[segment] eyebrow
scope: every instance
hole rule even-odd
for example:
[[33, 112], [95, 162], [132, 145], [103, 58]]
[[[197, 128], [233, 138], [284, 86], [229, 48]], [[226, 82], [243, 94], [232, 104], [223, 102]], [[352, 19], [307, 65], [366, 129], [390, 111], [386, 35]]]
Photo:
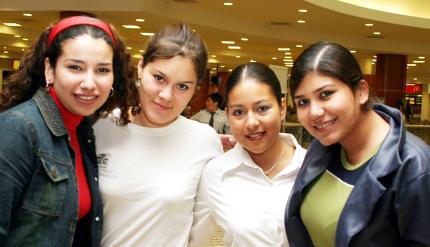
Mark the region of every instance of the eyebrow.
[[[160, 74], [162, 77], [167, 78], [169, 77], [162, 72], [162, 71], [156, 69], [152, 69], [157, 73]], [[177, 82], [180, 83], [188, 84], [192, 84], [195, 82], [189, 81], [184, 81], [182, 82]]]
[[[335, 84], [330, 84], [332, 83], [328, 84], [327, 84], [320, 87], [312, 91], [312, 93], [315, 93], [313, 94], [320, 92], [329, 87], [333, 86]], [[305, 96], [303, 95], [297, 95], [292, 98], [294, 99], [298, 99], [305, 98]]]
[[[69, 61], [77, 63], [85, 63], [85, 61], [79, 59], [68, 58], [63, 61]], [[106, 66], [110, 66], [113, 64], [109, 62], [108, 63], [102, 62], [103, 63], [98, 63], [97, 65]]]
[[[258, 101], [254, 103], [253, 104], [253, 105], [257, 105], [260, 104], [264, 102], [268, 102], [271, 100], [262, 100]], [[237, 104], [233, 105], [229, 105], [229, 107], [243, 107], [243, 105], [241, 104]]]

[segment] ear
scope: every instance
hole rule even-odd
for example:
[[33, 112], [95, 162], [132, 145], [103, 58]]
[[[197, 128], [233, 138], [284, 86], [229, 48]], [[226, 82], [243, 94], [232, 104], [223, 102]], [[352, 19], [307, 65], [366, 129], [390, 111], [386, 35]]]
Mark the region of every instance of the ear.
[[369, 99], [369, 86], [367, 82], [363, 79], [359, 82], [358, 86], [357, 91], [356, 89], [358, 95], [355, 96], [359, 97], [359, 101], [360, 105], [364, 105]]
[[45, 70], [44, 72], [46, 81], [50, 81], [52, 84], [55, 79], [54, 72], [54, 68], [52, 68], [50, 62], [49, 63], [49, 58], [45, 58], [44, 63]]
[[137, 70], [138, 74], [138, 78], [142, 78], [143, 68], [144, 64], [143, 60], [143, 56], [140, 56], [140, 58], [138, 64]]
[[284, 121], [286, 117], [286, 113], [287, 115], [286, 111], [287, 107], [286, 99], [284, 96], [281, 100], [280, 111], [281, 109], [281, 121]]

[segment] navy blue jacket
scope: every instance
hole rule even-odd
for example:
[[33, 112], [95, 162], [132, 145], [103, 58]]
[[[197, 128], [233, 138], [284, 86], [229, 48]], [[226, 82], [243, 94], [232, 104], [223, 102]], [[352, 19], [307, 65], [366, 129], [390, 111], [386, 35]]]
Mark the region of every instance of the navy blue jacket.
[[0, 246], [99, 246], [102, 232], [102, 206], [98, 186], [97, 162], [96, 158], [93, 132], [85, 118], [78, 127], [77, 132], [84, 165], [90, 189], [92, 200], [90, 213], [78, 222], [78, 191], [76, 175], [74, 154], [68, 139], [68, 133], [63, 123], [60, 112], [52, 99], [43, 89], [39, 89], [31, 99], [1, 113], [0, 115]]
[[[335, 243], [337, 247], [356, 246], [430, 246], [430, 147], [415, 136], [404, 130], [400, 112], [396, 109], [382, 105], [375, 105], [374, 110], [389, 121], [390, 129], [378, 152], [368, 164], [355, 185], [341, 213], [337, 227]], [[338, 155], [340, 150], [340, 145], [323, 146], [318, 140], [314, 140], [308, 150], [301, 170], [295, 183], [290, 199], [289, 206], [286, 211], [285, 224], [289, 242], [291, 247], [301, 247], [312, 246], [312, 242], [300, 216], [300, 209], [306, 188], [325, 171], [328, 165], [332, 163], [332, 159]]]

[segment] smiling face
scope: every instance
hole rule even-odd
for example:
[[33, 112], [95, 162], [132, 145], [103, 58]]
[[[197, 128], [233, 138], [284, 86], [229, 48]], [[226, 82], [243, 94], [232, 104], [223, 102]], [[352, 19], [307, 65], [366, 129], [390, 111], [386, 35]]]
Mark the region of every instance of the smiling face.
[[368, 92], [361, 85], [354, 91], [345, 83], [335, 78], [323, 75], [316, 72], [310, 72], [305, 76], [295, 92], [294, 101], [297, 108], [297, 113], [298, 119], [310, 134], [317, 138], [323, 145], [328, 145], [347, 142], [349, 137], [353, 136], [354, 131], [360, 123], [360, 117], [364, 114], [360, 108], [368, 99]]
[[[176, 56], [169, 59], [157, 59], [145, 65], [143, 69], [139, 69], [139, 76], [143, 84], [138, 88], [139, 94], [141, 111], [139, 118], [142, 125], [148, 127], [163, 127], [168, 125], [174, 121], [186, 107], [193, 95], [197, 80], [197, 75], [192, 60], [181, 56]], [[142, 62], [139, 62], [139, 68], [142, 68]]]
[[62, 44], [62, 53], [58, 58], [54, 69], [49, 63], [49, 59], [45, 59], [45, 78], [52, 83], [58, 98], [62, 105], [71, 112], [77, 115], [83, 116], [87, 116], [93, 113], [104, 104], [108, 97], [114, 80], [113, 67], [113, 49], [102, 39], [96, 39], [86, 34], [77, 37], [65, 40]]
[[286, 105], [284, 100], [279, 104], [275, 95], [269, 85], [263, 83], [251, 78], [246, 78], [234, 86], [228, 94], [228, 103], [227, 110], [231, 131], [237, 141], [251, 154], [260, 154], [272, 147], [279, 138], [279, 133], [281, 126], [281, 122]]

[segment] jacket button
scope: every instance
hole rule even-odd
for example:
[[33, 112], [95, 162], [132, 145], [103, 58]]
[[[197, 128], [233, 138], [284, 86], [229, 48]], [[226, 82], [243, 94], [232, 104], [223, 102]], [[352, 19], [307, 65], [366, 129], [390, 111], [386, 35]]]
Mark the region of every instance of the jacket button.
[[101, 219], [99, 217], [95, 217], [95, 221], [99, 222], [98, 221]]
[[91, 143], [93, 141], [90, 139], [88, 139], [88, 143]]
[[97, 183], [98, 179], [97, 176], [96, 178], [95, 176], [94, 179]]

